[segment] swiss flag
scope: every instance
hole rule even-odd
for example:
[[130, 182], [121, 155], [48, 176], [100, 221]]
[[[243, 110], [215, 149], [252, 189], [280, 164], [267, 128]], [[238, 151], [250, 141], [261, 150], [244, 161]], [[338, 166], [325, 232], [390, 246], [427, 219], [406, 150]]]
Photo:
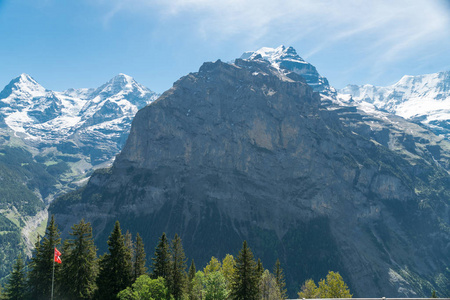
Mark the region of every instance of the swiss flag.
[[60, 259], [61, 254], [57, 249], [55, 246], [54, 251], [54, 261], [60, 264], [62, 263], [61, 257]]

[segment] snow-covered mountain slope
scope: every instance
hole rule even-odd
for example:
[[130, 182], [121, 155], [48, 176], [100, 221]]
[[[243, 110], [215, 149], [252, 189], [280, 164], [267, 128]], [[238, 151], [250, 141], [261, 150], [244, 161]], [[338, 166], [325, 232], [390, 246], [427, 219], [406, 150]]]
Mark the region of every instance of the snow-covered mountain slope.
[[23, 74], [10, 82], [0, 94], [0, 117], [3, 129], [11, 133], [15, 140], [20, 140], [22, 144], [32, 148], [30, 151], [39, 156], [44, 156], [43, 160], [52, 158], [52, 163], [59, 163], [53, 158], [70, 155], [75, 157], [64, 159], [72, 162], [72, 177], [76, 178], [75, 174], [88, 174], [94, 167], [111, 163], [122, 147], [128, 135], [132, 120], [137, 111], [156, 99], [158, 95], [135, 81], [132, 77], [124, 74], [118, 75], [97, 89], [71, 89], [61, 92], [47, 90], [29, 75]]
[[239, 58], [249, 60], [253, 60], [262, 59], [270, 62], [272, 66], [282, 72], [286, 69], [294, 72], [302, 76], [305, 80], [313, 89], [315, 91], [328, 96], [332, 96], [336, 94], [335, 89], [329, 85], [329, 83], [327, 79], [319, 74], [315, 67], [301, 58], [293, 47], [286, 47], [282, 45], [276, 48], [263, 47], [258, 50], [246, 52]]
[[[8, 126], [24, 139], [41, 143], [53, 143], [64, 140], [80, 131], [84, 132], [95, 131], [103, 134], [103, 138], [112, 138], [120, 132], [129, 130], [128, 120], [133, 117], [138, 110], [155, 99], [158, 95], [136, 82], [132, 77], [122, 74], [115, 77], [97, 89], [70, 90], [63, 92], [48, 91], [28, 75], [23, 74], [17, 78], [12, 80], [0, 94], [0, 113]], [[112, 133], [110, 124], [113, 119], [124, 124], [125, 128], [114, 128]]]
[[427, 125], [437, 134], [441, 134], [450, 140], [450, 71], [416, 76], [405, 76], [399, 81], [393, 85], [385, 87], [379, 87], [371, 85], [349, 85], [338, 92], [351, 95], [352, 100], [358, 103], [369, 103], [380, 110], [384, 110], [411, 120], [419, 121]]

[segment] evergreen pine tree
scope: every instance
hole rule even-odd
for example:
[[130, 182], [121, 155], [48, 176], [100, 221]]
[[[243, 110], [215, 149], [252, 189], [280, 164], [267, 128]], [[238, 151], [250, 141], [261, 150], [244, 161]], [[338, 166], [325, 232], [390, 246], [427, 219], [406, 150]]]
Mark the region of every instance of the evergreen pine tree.
[[189, 280], [193, 280], [195, 276], [196, 271], [196, 267], [195, 264], [194, 259], [192, 259], [188, 274], [188, 278]]
[[130, 279], [132, 284], [134, 281], [134, 266], [135, 250], [135, 246], [132, 239], [132, 234], [127, 230], [124, 236], [125, 243], [125, 247], [129, 250], [130, 254], [129, 259], [128, 257], [128, 262], [131, 267], [130, 270]]
[[91, 223], [85, 223], [83, 218], [79, 223], [72, 226], [71, 238], [65, 241], [63, 250], [64, 262], [62, 266], [60, 281], [61, 290], [64, 291], [64, 295], [65, 299], [92, 299], [97, 286], [95, 283], [98, 271], [96, 252], [97, 250], [94, 244]]
[[140, 276], [145, 274], [147, 270], [146, 265], [146, 255], [143, 241], [139, 234], [140, 233], [137, 233], [136, 238], [135, 248], [135, 252], [133, 264], [133, 282], [137, 280]]
[[190, 267], [188, 273], [187, 291], [187, 295], [189, 300], [193, 300], [195, 299], [193, 291], [194, 289], [194, 280], [196, 272], [196, 269], [195, 264], [193, 259], [192, 259]]
[[167, 281], [169, 278], [171, 261], [170, 254], [169, 244], [165, 233], [163, 233], [159, 240], [158, 244], [155, 249], [155, 257], [151, 259], [153, 260], [152, 271], [152, 279], [156, 279], [159, 277], [163, 277]]
[[276, 280], [277, 286], [278, 286], [280, 290], [280, 294], [282, 299], [287, 299], [287, 294], [286, 285], [284, 277], [283, 270], [281, 267], [279, 259], [278, 258], [275, 264], [273, 272]]
[[243, 246], [236, 260], [236, 270], [234, 274], [233, 279], [231, 293], [231, 299], [238, 300], [254, 300], [258, 299], [259, 289], [258, 285], [259, 283], [259, 275], [257, 271], [257, 264], [254, 259], [253, 254], [251, 250], [248, 246], [246, 241], [244, 241]]
[[[25, 299], [25, 265], [23, 260], [20, 253], [13, 267], [13, 270], [6, 286], [5, 291], [6, 299], [15, 300], [21, 300]], [[1, 296], [0, 299], [4, 299]]]
[[172, 241], [171, 254], [171, 268], [169, 280], [169, 289], [175, 300], [180, 300], [182, 297], [186, 282], [187, 277], [186, 270], [187, 269], [186, 262], [185, 254], [182, 245], [181, 239], [176, 233]]
[[259, 276], [260, 278], [263, 275], [264, 271], [264, 269], [261, 261], [260, 258], [258, 258], [257, 263], [257, 273]]
[[98, 287], [98, 299], [106, 299], [104, 300], [114, 299], [119, 292], [131, 285], [131, 269], [130, 260], [131, 253], [125, 244], [125, 239], [121, 231], [119, 222], [116, 221], [113, 232], [111, 234], [108, 240], [108, 247], [109, 253], [104, 254], [100, 259], [99, 265], [100, 269], [99, 276], [97, 281]]
[[[59, 238], [60, 234], [54, 220], [54, 216], [52, 215], [51, 219], [46, 229], [46, 233], [42, 239], [36, 243], [34, 253], [29, 265], [28, 286], [30, 290], [30, 297], [34, 300], [47, 299], [51, 298], [52, 276], [54, 261], [54, 248], [60, 245], [61, 239]], [[60, 264], [55, 264], [55, 281], [58, 276], [60, 267]]]

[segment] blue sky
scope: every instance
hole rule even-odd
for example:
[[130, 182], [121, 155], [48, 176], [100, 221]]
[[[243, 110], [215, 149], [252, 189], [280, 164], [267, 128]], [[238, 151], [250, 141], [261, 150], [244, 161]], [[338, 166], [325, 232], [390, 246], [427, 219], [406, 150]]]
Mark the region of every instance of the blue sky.
[[78, 0], [0, 0], [0, 89], [20, 73], [28, 73], [46, 88], [60, 91], [68, 88], [97, 87], [119, 73], [128, 74], [154, 91], [162, 92], [171, 87], [178, 78], [188, 73], [197, 71], [203, 62], [219, 59], [228, 61], [240, 56], [244, 52], [262, 47], [293, 46], [302, 57], [317, 67], [319, 73], [329, 79], [331, 85], [340, 88], [350, 83], [384, 85], [392, 84], [406, 74], [415, 75], [450, 70], [450, 0], [444, 0], [259, 0]]

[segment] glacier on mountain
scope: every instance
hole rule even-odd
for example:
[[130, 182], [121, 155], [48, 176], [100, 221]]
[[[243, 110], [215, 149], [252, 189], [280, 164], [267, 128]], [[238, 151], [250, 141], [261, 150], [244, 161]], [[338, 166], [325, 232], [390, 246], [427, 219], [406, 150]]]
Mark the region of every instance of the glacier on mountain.
[[450, 140], [450, 71], [414, 76], [404, 76], [396, 83], [390, 86], [380, 87], [367, 84], [362, 86], [354, 85], [350, 85], [339, 91], [342, 94], [346, 94], [351, 96], [351, 100], [358, 104], [365, 103], [371, 104], [378, 109], [392, 113], [413, 121], [418, 121], [430, 127], [436, 134], [441, 135]]
[[[30, 76], [24, 73], [10, 82], [0, 94], [0, 115], [4, 118], [4, 122], [16, 133], [20, 133], [23, 139], [40, 143], [55, 143], [76, 136], [80, 141], [84, 141], [83, 132], [97, 132], [98, 138], [102, 138], [102, 129], [115, 130], [117, 135], [129, 130], [130, 124], [129, 120], [135, 115], [138, 110], [156, 99], [158, 95], [135, 81], [132, 77], [121, 73], [97, 89], [71, 89], [62, 92], [50, 91], [41, 86]], [[127, 121], [112, 129], [108, 123], [114, 120], [119, 122]], [[108, 138], [107, 134], [103, 137]]]

